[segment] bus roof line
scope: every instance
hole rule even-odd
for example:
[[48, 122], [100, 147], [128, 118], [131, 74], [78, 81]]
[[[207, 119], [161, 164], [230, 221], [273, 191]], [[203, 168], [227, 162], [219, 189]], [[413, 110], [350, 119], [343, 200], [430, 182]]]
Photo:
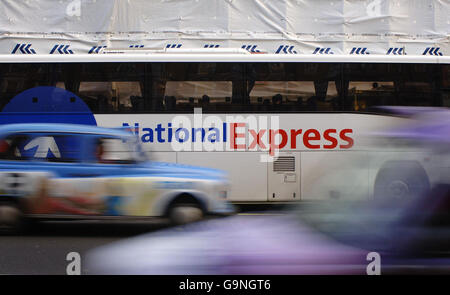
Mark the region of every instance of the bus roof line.
[[0, 63], [57, 63], [98, 62], [306, 62], [322, 62], [339, 63], [343, 62], [350, 63], [414, 63], [441, 64], [450, 64], [450, 57], [446, 56], [422, 56], [402, 55], [398, 56], [384, 55], [324, 55], [268, 54], [251, 54], [247, 55], [239, 54], [216, 54], [212, 55], [194, 54], [177, 54], [173, 53], [167, 54], [162, 53], [146, 54], [95, 54], [73, 55], [52, 55], [48, 54], [42, 55], [0, 55]]

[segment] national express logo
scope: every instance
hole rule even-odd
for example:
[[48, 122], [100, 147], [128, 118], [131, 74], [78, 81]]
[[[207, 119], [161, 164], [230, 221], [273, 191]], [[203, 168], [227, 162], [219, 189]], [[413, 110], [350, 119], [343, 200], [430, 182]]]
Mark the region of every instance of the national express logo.
[[[224, 116], [214, 115], [203, 115], [200, 108], [195, 108], [193, 116], [183, 115], [174, 115], [169, 123], [152, 123], [152, 126], [142, 124], [138, 122], [133, 123], [123, 122], [122, 126], [136, 134], [142, 143], [147, 144], [157, 143], [162, 144], [170, 144], [172, 150], [177, 151], [263, 151], [268, 153], [260, 156], [261, 162], [272, 162], [279, 154], [279, 150], [344, 150], [352, 148], [354, 144], [353, 129], [347, 128], [280, 128], [280, 115], [228, 115]], [[303, 115], [298, 115], [294, 120], [299, 118]]]
[[[228, 115], [225, 123], [217, 116], [207, 116], [207, 118], [216, 117], [214, 127], [204, 126], [199, 127], [188, 123], [189, 117], [184, 117], [182, 125], [171, 122], [166, 125], [161, 124], [151, 127], [136, 123], [132, 125], [123, 122], [123, 127], [134, 132], [140, 139], [141, 143], [170, 143], [174, 151], [267, 151], [270, 157], [276, 157], [279, 151], [284, 149], [291, 150], [303, 149], [316, 150], [322, 149], [326, 150], [349, 149], [354, 146], [353, 129], [348, 128], [340, 129], [331, 128], [323, 130], [312, 128], [285, 129], [274, 127], [272, 123], [270, 127], [257, 126], [250, 116], [238, 118]], [[273, 122], [277, 115], [265, 116], [259, 115], [257, 121], [265, 120]], [[178, 121], [181, 116], [177, 116], [173, 121]]]
[[[151, 150], [153, 145], [160, 144], [170, 145], [172, 151], [259, 151], [268, 153], [261, 156], [261, 161], [272, 162], [278, 155], [280, 150], [346, 150], [352, 148], [354, 144], [354, 131], [350, 128], [339, 128], [335, 126], [324, 127], [301, 127], [307, 121], [309, 126], [316, 125], [305, 120], [306, 116], [314, 116], [317, 123], [317, 115], [312, 114], [302, 115], [298, 114], [288, 119], [282, 115], [270, 114], [222, 115], [203, 115], [200, 108], [196, 108], [193, 115], [173, 115], [167, 114], [167, 120], [155, 121], [152, 114], [137, 117], [131, 114], [126, 116], [112, 115], [105, 115], [109, 120], [113, 119], [117, 128], [123, 128], [132, 132], [138, 137], [140, 142]], [[86, 103], [72, 92], [59, 88], [46, 86], [29, 89], [17, 95], [5, 106], [0, 114], [0, 124], [25, 123], [62, 123], [92, 125], [96, 126], [98, 122], [94, 115]], [[72, 144], [59, 138], [47, 137], [36, 137], [19, 149], [22, 155], [38, 157], [63, 157], [64, 146]], [[322, 120], [319, 125], [323, 126], [328, 124]], [[287, 123], [294, 128], [286, 128]]]

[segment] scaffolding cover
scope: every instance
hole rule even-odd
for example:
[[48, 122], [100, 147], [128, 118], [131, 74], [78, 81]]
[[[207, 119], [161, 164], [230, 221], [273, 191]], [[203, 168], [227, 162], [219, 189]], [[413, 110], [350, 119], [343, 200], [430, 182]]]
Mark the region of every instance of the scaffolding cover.
[[253, 52], [264, 52], [280, 54], [330, 54], [449, 55], [450, 51], [450, 0], [165, 0], [0, 0], [0, 54], [79, 54], [100, 53], [102, 48], [147, 48], [151, 49], [172, 48], [202, 48], [206, 47], [243, 48]]

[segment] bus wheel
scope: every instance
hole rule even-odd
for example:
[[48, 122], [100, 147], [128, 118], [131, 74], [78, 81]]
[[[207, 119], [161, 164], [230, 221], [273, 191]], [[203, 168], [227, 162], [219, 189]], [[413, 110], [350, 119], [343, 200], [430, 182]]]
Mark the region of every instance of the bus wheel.
[[425, 171], [417, 162], [400, 162], [390, 166], [380, 169], [375, 181], [374, 192], [374, 198], [377, 200], [394, 201], [401, 201], [422, 196], [428, 193], [430, 189], [429, 181]]
[[7, 202], [3, 202], [5, 203], [0, 203], [0, 234], [15, 234], [19, 232], [23, 228], [24, 220], [22, 212], [16, 204]]

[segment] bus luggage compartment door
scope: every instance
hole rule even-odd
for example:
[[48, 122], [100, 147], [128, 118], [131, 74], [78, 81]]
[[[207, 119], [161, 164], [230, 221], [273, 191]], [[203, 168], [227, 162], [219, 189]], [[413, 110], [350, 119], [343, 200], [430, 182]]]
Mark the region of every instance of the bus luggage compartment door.
[[273, 162], [268, 164], [268, 201], [296, 201], [300, 200], [300, 157], [299, 153], [280, 152]]

